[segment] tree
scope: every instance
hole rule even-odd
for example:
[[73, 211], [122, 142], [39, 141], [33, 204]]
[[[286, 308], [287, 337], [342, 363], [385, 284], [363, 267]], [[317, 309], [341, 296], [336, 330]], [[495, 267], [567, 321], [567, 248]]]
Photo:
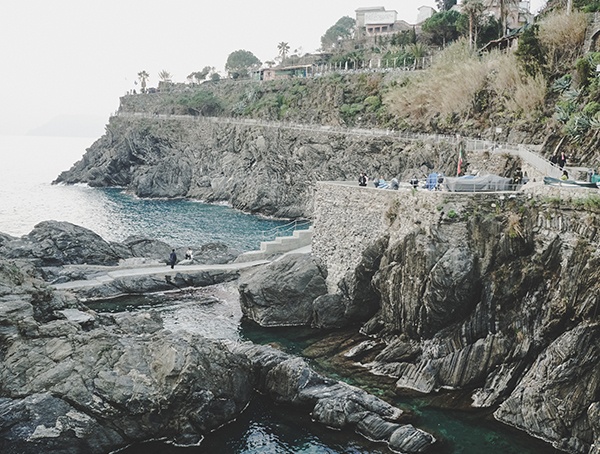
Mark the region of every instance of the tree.
[[416, 69], [423, 66], [418, 62], [421, 60], [427, 55], [427, 50], [426, 46], [421, 43], [416, 43], [411, 45], [410, 45], [408, 49], [408, 53], [414, 58], [414, 69]]
[[235, 79], [239, 77], [248, 77], [250, 71], [253, 67], [257, 67], [261, 65], [261, 61], [251, 52], [244, 50], [238, 50], [231, 53], [228, 57], [225, 67], [231, 77]]
[[528, 75], [535, 76], [542, 70], [546, 57], [538, 36], [539, 25], [535, 25], [525, 28], [519, 40], [517, 50], [515, 54], [519, 63], [523, 69]]
[[353, 35], [354, 30], [356, 26], [356, 20], [348, 16], [344, 16], [337, 21], [334, 25], [329, 28], [321, 38], [321, 46], [323, 50], [330, 49], [336, 46], [340, 40], [351, 38]]
[[146, 83], [149, 78], [149, 74], [144, 70], [137, 74], [140, 81], [141, 88], [141, 92], [144, 93], [145, 93], [146, 89]]
[[172, 76], [169, 72], [165, 70], [161, 70], [158, 75], [160, 80], [163, 82], [171, 82]]
[[278, 48], [280, 59], [281, 57], [281, 62], [283, 63], [290, 49], [290, 47], [287, 42], [281, 42], [278, 44]]
[[453, 6], [457, 4], [457, 0], [436, 0], [436, 4], [440, 12], [446, 11], [450, 11], [450, 10]]
[[484, 12], [485, 8], [481, 0], [463, 0], [462, 5], [462, 10], [463, 14], [467, 16], [468, 20], [468, 27], [469, 45], [471, 49], [476, 46], [479, 27], [480, 22]]
[[459, 32], [457, 26], [457, 24], [460, 18], [460, 13], [454, 11], [448, 11], [436, 13], [426, 20], [422, 25], [422, 30], [429, 35], [430, 41], [435, 44], [441, 45], [445, 47], [447, 42], [455, 40], [459, 37]]
[[188, 80], [195, 80], [196, 83], [199, 84], [204, 81], [209, 74], [214, 68], [213, 68], [209, 66], [205, 66], [202, 70], [203, 71], [198, 71], [190, 73], [187, 77]]

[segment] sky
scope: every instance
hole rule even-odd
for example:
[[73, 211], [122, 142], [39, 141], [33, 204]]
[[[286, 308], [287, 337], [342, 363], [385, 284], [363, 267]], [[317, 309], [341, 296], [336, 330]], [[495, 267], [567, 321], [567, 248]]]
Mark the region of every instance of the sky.
[[[148, 0], [15, 0], [3, 2], [0, 18], [0, 81], [0, 135], [23, 135], [59, 116], [79, 116], [93, 122], [100, 135], [111, 114], [119, 107], [119, 97], [136, 87], [137, 73], [144, 70], [150, 74], [149, 87], [158, 85], [158, 72], [166, 69], [176, 82], [184, 82], [190, 73], [211, 65], [222, 73], [229, 53], [241, 49], [250, 51], [262, 61], [272, 60], [278, 55], [277, 44], [283, 41], [301, 54], [315, 52], [320, 46], [320, 37], [343, 16], [356, 17], [354, 12], [358, 7], [381, 6], [398, 12], [398, 18], [414, 24], [420, 5], [435, 6], [435, 0], [223, 0], [219, 1], [177, 0], [164, 1]], [[532, 0], [533, 11], [546, 0]]]

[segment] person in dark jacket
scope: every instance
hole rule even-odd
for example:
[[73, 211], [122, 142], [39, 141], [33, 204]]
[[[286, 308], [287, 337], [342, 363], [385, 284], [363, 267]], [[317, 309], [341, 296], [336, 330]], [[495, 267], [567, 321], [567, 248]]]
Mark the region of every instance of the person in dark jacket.
[[169, 257], [169, 263], [171, 267], [172, 270], [177, 260], [177, 256], [175, 250], [176, 249], [173, 249]]
[[562, 168], [566, 165], [567, 159], [567, 157], [565, 153], [563, 152], [562, 151], [560, 155], [558, 158], [558, 165], [560, 169], [564, 169]]

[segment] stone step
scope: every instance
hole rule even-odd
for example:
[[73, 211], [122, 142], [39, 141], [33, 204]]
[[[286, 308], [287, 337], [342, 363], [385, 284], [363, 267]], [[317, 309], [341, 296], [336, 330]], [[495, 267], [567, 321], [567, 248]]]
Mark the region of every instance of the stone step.
[[272, 255], [281, 254], [305, 247], [311, 245], [313, 230], [312, 226], [306, 230], [295, 230], [291, 236], [278, 237], [271, 241], [261, 242], [260, 249], [256, 251], [250, 251], [240, 255], [235, 261], [237, 263], [255, 260], [260, 260], [265, 259]]

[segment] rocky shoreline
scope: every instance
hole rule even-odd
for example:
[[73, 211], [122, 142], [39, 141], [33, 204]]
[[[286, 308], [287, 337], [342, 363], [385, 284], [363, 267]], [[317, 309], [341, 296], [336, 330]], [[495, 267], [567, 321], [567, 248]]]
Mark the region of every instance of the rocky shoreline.
[[[125, 245], [106, 243], [87, 230], [67, 223], [48, 222], [37, 225], [31, 234], [18, 239], [2, 234], [0, 244], [0, 334], [2, 342], [0, 364], [0, 450], [8, 454], [47, 452], [103, 454], [140, 441], [162, 437], [186, 445], [200, 442], [203, 435], [217, 429], [240, 414], [246, 407], [254, 392], [267, 393], [274, 401], [295, 406], [311, 413], [314, 420], [330, 427], [355, 431], [369, 439], [385, 442], [395, 451], [421, 453], [435, 442], [435, 438], [407, 422], [402, 411], [361, 390], [317, 374], [302, 360], [266, 346], [214, 340], [190, 333], [166, 331], [157, 312], [104, 314], [91, 311], [73, 294], [52, 290], [42, 278], [67, 277], [57, 270], [65, 265], [86, 264], [83, 273], [130, 256]], [[153, 250], [162, 257], [162, 247], [159, 243]]]

